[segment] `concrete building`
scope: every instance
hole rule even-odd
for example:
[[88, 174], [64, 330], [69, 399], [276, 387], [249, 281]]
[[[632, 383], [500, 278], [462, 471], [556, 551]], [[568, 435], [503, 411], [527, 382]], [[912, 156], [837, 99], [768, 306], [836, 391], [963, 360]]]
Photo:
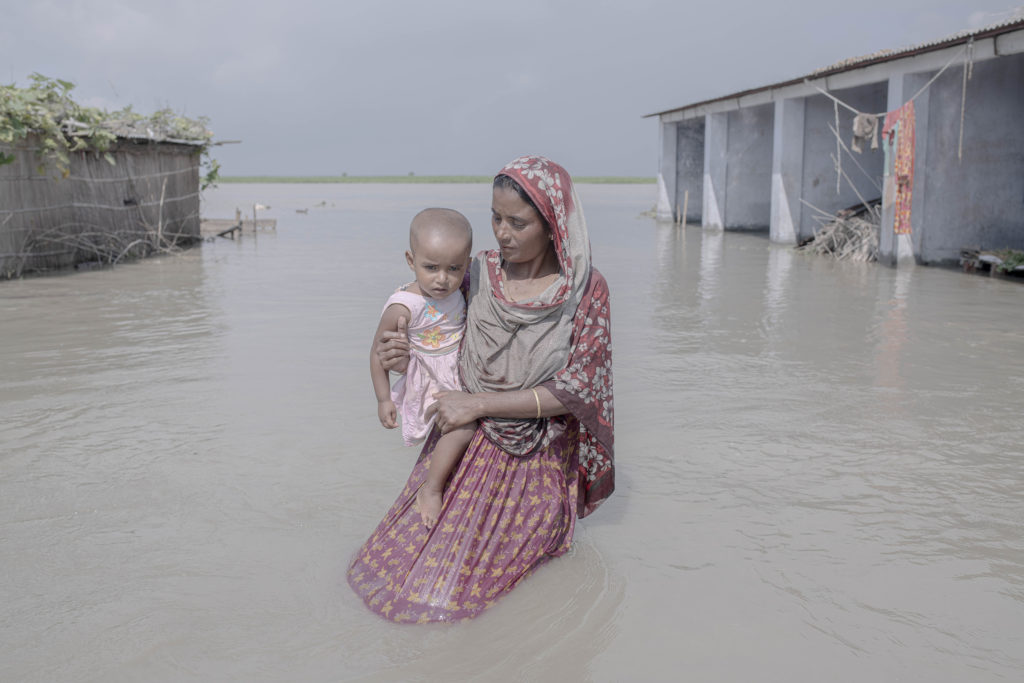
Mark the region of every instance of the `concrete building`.
[[[848, 60], [805, 76], [651, 114], [660, 120], [659, 218], [672, 219], [686, 206], [686, 220], [711, 228], [768, 230], [772, 241], [794, 244], [813, 235], [819, 210], [829, 214], [861, 202], [882, 198], [879, 260], [890, 265], [909, 258], [925, 264], [956, 263], [962, 248], [1024, 248], [1024, 21], [1020, 18], [978, 30], [965, 32], [923, 45]], [[886, 156], [887, 141], [881, 135], [887, 112], [907, 112], [912, 101], [910, 119], [899, 124], [897, 136], [908, 132], [910, 173], [899, 173]], [[868, 141], [861, 154], [850, 150], [854, 118], [857, 113], [876, 115], [879, 143], [874, 150]], [[902, 192], [910, 215], [899, 211]]]

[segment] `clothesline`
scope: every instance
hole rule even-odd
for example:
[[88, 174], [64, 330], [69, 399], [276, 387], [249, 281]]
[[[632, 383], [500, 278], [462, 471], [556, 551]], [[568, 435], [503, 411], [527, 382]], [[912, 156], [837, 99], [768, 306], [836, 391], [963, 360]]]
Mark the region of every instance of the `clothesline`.
[[[964, 67], [965, 71], [964, 80], [964, 90], [966, 90], [966, 82], [970, 77], [973, 70], [973, 55], [974, 43], [972, 37], [959, 51], [955, 53], [939, 71], [912, 96], [907, 102], [913, 101], [922, 94], [951, 66], [963, 55], [965, 56]], [[804, 79], [805, 84], [809, 85], [833, 101], [835, 105], [842, 106], [856, 115], [865, 114], [851, 106], [815, 84], [808, 79]], [[872, 117], [884, 117], [888, 112], [868, 114]]]
[[842, 150], [846, 152], [857, 167], [864, 175], [867, 180], [880, 192], [882, 191], [882, 187], [864, 168], [857, 160], [847, 145], [842, 140], [837, 130], [830, 123], [829, 128], [835, 134], [841, 146]]
[[971, 78], [973, 71], [973, 51], [974, 47], [972, 38], [966, 46], [968, 54], [963, 73], [962, 99], [961, 106], [960, 125], [958, 149], [958, 161], [962, 161], [963, 137], [964, 124], [966, 101], [966, 91], [967, 81]]
[[[955, 52], [945, 64], [911, 97], [900, 106], [905, 106], [915, 100], [929, 88], [943, 73], [963, 56], [963, 80], [961, 100], [960, 126], [958, 150], [958, 160], [962, 160], [963, 134], [966, 105], [966, 88], [973, 72], [974, 41], [973, 36], [959, 51]], [[841, 181], [845, 175], [842, 170], [842, 152], [845, 147], [842, 143], [839, 128], [839, 107], [842, 106], [854, 114], [855, 118], [854, 124], [855, 136], [857, 135], [857, 119], [861, 117], [876, 119], [886, 116], [888, 112], [869, 114], [863, 113], [817, 85], [805, 79], [805, 84], [809, 85], [833, 101], [835, 126], [829, 126], [836, 139], [836, 152], [833, 159], [836, 169], [836, 189], [837, 195], [841, 190]], [[849, 149], [845, 149], [850, 155], [856, 161]]]

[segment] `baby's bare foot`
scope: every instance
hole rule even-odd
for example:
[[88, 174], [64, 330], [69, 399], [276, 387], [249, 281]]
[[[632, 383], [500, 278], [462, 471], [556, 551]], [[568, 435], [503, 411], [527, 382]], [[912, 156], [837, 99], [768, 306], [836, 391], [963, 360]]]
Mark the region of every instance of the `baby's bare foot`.
[[442, 503], [442, 497], [441, 492], [422, 486], [416, 495], [416, 504], [422, 520], [425, 526], [429, 529], [433, 528], [437, 521], [440, 514]]

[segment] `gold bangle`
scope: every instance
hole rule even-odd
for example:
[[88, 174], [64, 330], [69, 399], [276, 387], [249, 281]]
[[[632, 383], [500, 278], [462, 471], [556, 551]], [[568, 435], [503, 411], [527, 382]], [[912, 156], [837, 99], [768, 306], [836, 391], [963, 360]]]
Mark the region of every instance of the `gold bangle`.
[[537, 392], [535, 388], [531, 388], [536, 402], [537, 412], [536, 419], [541, 419], [541, 407], [539, 397]]

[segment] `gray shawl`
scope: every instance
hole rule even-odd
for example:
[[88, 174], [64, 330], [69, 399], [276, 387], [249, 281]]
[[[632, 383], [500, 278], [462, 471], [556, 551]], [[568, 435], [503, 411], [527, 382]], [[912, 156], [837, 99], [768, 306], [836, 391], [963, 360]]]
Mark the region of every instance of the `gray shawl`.
[[[505, 296], [501, 271], [501, 260], [498, 251], [483, 251], [474, 258], [470, 271], [470, 287], [467, 299], [467, 325], [460, 357], [460, 372], [466, 388], [472, 392], [510, 391], [533, 388], [550, 379], [568, 363], [574, 316], [590, 277], [590, 245], [583, 214], [570, 178], [561, 167], [542, 157], [521, 157], [505, 167], [500, 174], [509, 175], [526, 190], [554, 234], [553, 245], [561, 267], [558, 279], [537, 298], [514, 303]], [[531, 454], [541, 444], [546, 424], [544, 419], [514, 419], [485, 417], [480, 424], [489, 439], [508, 453], [519, 456]]]

